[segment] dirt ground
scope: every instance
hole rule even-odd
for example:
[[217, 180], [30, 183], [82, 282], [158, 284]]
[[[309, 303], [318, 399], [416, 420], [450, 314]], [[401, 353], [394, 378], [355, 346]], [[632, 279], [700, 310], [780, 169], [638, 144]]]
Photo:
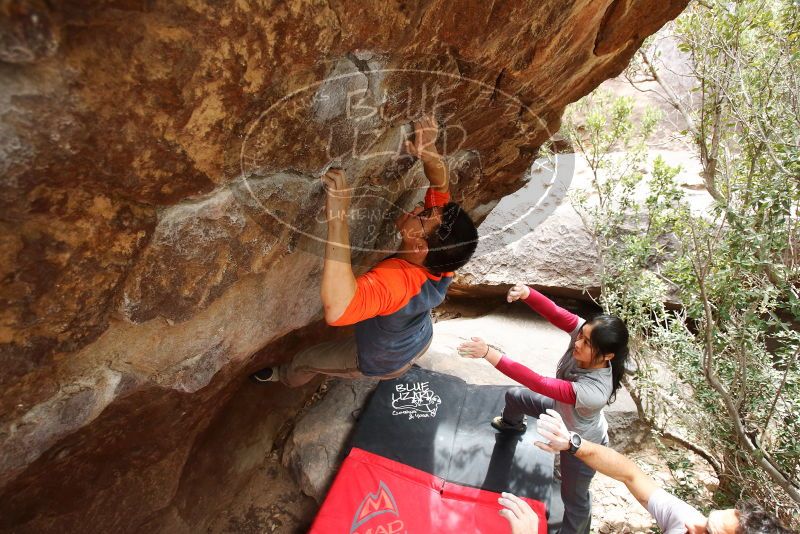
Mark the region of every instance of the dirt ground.
[[211, 534], [252, 534], [271, 533], [290, 534], [307, 532], [318, 508], [316, 502], [302, 493], [288, 470], [281, 465], [278, 451], [272, 451], [266, 459], [264, 465], [239, 494], [234, 502], [212, 523], [207, 532]]

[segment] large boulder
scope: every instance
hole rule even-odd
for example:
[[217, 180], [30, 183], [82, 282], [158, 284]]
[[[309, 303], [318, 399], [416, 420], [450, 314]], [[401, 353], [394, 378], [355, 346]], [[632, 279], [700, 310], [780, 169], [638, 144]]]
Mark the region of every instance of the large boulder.
[[284, 447], [283, 463], [290, 468], [301, 490], [318, 503], [322, 502], [333, 480], [333, 476], [341, 463], [347, 450], [346, 446], [365, 401], [378, 383], [377, 379], [364, 378], [356, 380], [332, 379], [322, 401], [316, 404], [298, 420]]
[[472, 260], [457, 272], [450, 293], [454, 295], [501, 297], [513, 283], [525, 283], [556, 296], [582, 298], [597, 292], [600, 284], [597, 252], [594, 241], [580, 216], [573, 208], [567, 196], [569, 189], [588, 186], [588, 169], [583, 160], [574, 154], [557, 154], [552, 167], [534, 167], [525, 186], [513, 194], [502, 199], [480, 226], [481, 241]]
[[[431, 1], [409, 3], [304, 1], [255, 3], [179, 2], [50, 2], [10, 0], [0, 4], [0, 312], [0, 530], [19, 532], [86, 531], [138, 531], [168, 513], [183, 530], [198, 530], [223, 503], [197, 499], [187, 482], [199, 477], [213, 451], [225, 454], [223, 440], [211, 440], [201, 463], [190, 461], [209, 430], [225, 423], [218, 415], [245, 375], [260, 366], [289, 359], [301, 345], [332, 336], [322, 325], [300, 330], [320, 318], [318, 288], [325, 224], [320, 218], [323, 196], [316, 177], [332, 163], [345, 167], [356, 192], [351, 227], [360, 271], [393, 249], [392, 215], [420, 198], [421, 168], [397, 149], [412, 118], [433, 110], [446, 126], [439, 143], [452, 164], [454, 197], [481, 220], [501, 197], [517, 190], [541, 143], [557, 130], [563, 108], [622, 70], [642, 41], [683, 9], [688, 0], [487, 3]], [[228, 471], [228, 483], [249, 473], [244, 469]]]
[[[524, 187], [501, 200], [479, 227], [481, 241], [471, 261], [457, 272], [450, 290], [450, 295], [468, 297], [501, 297], [514, 283], [523, 283], [554, 296], [590, 301], [600, 295], [601, 265], [595, 241], [589, 229], [592, 223], [576, 210], [569, 195], [570, 189], [586, 192], [590, 203], [597, 200], [591, 185], [592, 172], [585, 159], [579, 154], [565, 153], [555, 155], [555, 165], [548, 167], [534, 166]], [[707, 213], [713, 200], [705, 189], [700, 173], [700, 164], [692, 152], [684, 150], [651, 150], [645, 170], [652, 168], [652, 160], [660, 155], [668, 164], [682, 168], [676, 178], [690, 209], [697, 213]], [[624, 230], [631, 232], [645, 232], [647, 222], [644, 217], [629, 217]], [[663, 297], [668, 305], [678, 305], [681, 300], [673, 288], [667, 287]], [[647, 189], [643, 186], [637, 192], [638, 200], [643, 202]], [[667, 241], [667, 250], [675, 251], [674, 243]]]

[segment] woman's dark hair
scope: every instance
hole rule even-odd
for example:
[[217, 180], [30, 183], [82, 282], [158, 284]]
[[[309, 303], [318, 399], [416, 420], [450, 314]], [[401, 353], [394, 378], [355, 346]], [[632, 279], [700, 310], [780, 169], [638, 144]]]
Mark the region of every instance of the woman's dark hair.
[[748, 500], [738, 502], [736, 508], [738, 515], [739, 523], [736, 534], [791, 534], [791, 531], [783, 526], [774, 518], [768, 514], [765, 510], [755, 503]]
[[588, 341], [595, 357], [610, 353], [615, 355], [610, 361], [612, 369], [612, 379], [613, 389], [608, 402], [610, 405], [616, 398], [616, 392], [621, 386], [621, 381], [625, 370], [625, 366], [629, 353], [628, 345], [629, 335], [626, 325], [620, 318], [612, 315], [603, 314], [596, 317], [589, 322], [592, 328]]
[[443, 206], [441, 223], [427, 239], [428, 253], [423, 263], [431, 272], [438, 273], [454, 271], [461, 267], [468, 262], [477, 247], [478, 233], [474, 223], [467, 213], [456, 203], [451, 202]]

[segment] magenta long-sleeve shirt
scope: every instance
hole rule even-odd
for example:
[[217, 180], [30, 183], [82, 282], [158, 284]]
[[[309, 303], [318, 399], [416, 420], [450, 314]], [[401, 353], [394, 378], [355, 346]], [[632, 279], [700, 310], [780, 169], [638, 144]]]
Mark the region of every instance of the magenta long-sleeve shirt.
[[555, 326], [568, 333], [572, 332], [579, 322], [580, 318], [576, 315], [558, 306], [552, 301], [542, 294], [530, 287], [530, 294], [524, 301], [527, 305], [546, 319]]
[[504, 354], [496, 367], [501, 372], [519, 383], [540, 394], [568, 404], [576, 404], [576, 394], [573, 387], [573, 383], [569, 381], [553, 378], [546, 377], [539, 374], [522, 364], [513, 360]]
[[[542, 376], [524, 365], [515, 361], [506, 355], [503, 355], [496, 368], [510, 378], [538, 393], [562, 402], [574, 405], [576, 401], [576, 394], [572, 382], [564, 380]], [[580, 320], [578, 316], [560, 307], [536, 290], [530, 288], [530, 295], [524, 300], [528, 305], [552, 324], [568, 333], [573, 331]]]

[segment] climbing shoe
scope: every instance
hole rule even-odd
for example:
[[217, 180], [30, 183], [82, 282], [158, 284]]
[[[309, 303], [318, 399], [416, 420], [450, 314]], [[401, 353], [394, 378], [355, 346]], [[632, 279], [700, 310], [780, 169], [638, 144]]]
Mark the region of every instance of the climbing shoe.
[[491, 422], [491, 426], [498, 430], [502, 432], [515, 432], [522, 433], [526, 431], [527, 427], [525, 423], [521, 422], [517, 424], [511, 424], [505, 421], [502, 416], [495, 416]]
[[279, 380], [277, 368], [266, 367], [250, 375], [251, 379], [258, 383], [262, 383], [275, 382]]

